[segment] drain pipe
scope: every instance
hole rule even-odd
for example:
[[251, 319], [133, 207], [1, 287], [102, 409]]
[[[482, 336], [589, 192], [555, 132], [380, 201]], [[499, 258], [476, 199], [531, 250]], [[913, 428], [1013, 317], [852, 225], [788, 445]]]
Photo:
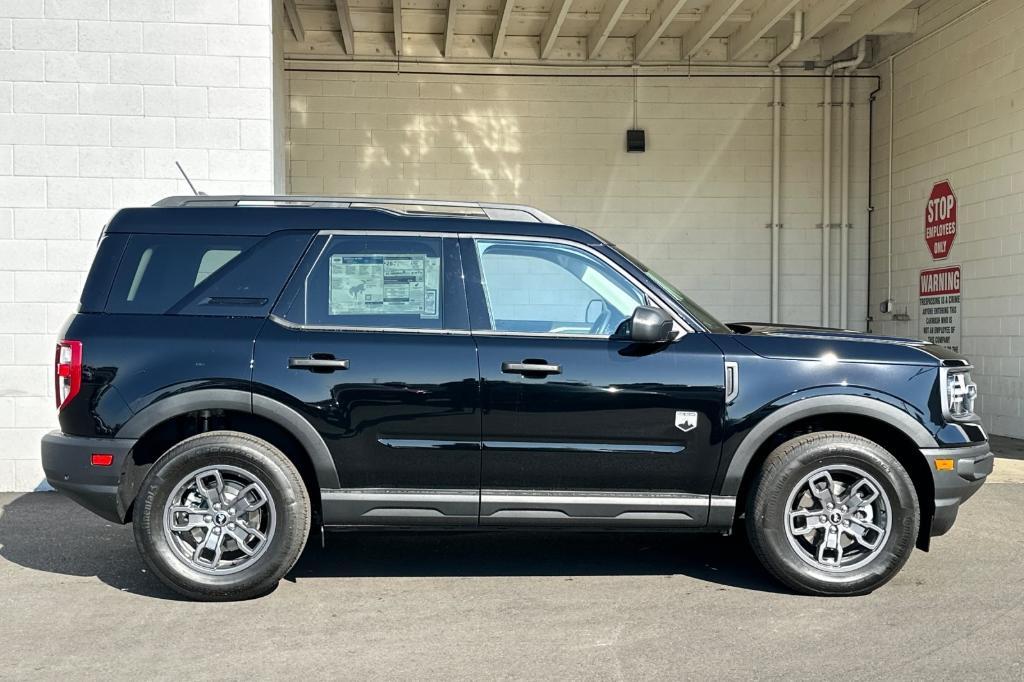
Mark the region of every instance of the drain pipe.
[[[822, 214], [821, 227], [822, 231], [821, 284], [822, 291], [820, 321], [823, 328], [831, 326], [830, 308], [831, 298], [830, 292], [831, 276], [830, 272], [831, 260], [831, 161], [833, 86], [832, 80], [835, 71], [859, 64], [858, 58], [846, 61], [832, 63], [826, 67], [823, 80], [823, 148], [822, 181]], [[848, 115], [843, 123], [848, 127]]]
[[772, 164], [771, 197], [771, 260], [770, 303], [770, 320], [773, 324], [779, 321], [780, 277], [780, 206], [781, 180], [781, 111], [783, 104], [781, 95], [782, 83], [780, 63], [801, 45], [803, 37], [803, 11], [795, 11], [794, 16], [794, 26], [791, 44], [770, 61], [769, 68], [773, 75], [772, 116]]
[[[849, 233], [851, 228], [849, 204], [850, 194], [850, 142], [851, 132], [850, 127], [851, 109], [853, 105], [851, 97], [851, 78], [845, 77], [843, 83], [841, 150], [841, 218], [840, 223], [841, 237], [840, 260], [840, 308], [839, 325], [845, 328], [849, 327], [848, 305], [849, 287]], [[845, 76], [851, 76], [864, 60], [866, 55], [866, 38], [862, 37], [858, 44], [856, 56], [845, 70]]]
[[830, 327], [830, 283], [831, 247], [830, 242], [831, 222], [831, 140], [832, 98], [832, 73], [830, 65], [826, 70], [823, 80], [823, 147], [821, 223], [822, 237], [821, 276], [821, 298], [820, 327]]

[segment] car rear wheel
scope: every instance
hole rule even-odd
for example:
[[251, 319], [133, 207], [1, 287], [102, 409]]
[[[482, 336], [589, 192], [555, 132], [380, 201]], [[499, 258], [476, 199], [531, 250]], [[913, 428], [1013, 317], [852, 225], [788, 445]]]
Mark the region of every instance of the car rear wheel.
[[134, 529], [137, 546], [152, 571], [167, 585], [186, 597], [199, 600], [225, 600], [253, 598], [271, 591], [296, 562], [308, 536], [310, 524], [310, 499], [297, 469], [277, 448], [261, 439], [238, 432], [220, 431], [196, 435], [177, 444], [157, 461], [144, 482], [134, 510]]
[[792, 439], [771, 452], [753, 483], [747, 510], [747, 530], [753, 549], [766, 568], [784, 584], [803, 594], [836, 596], [867, 594], [887, 582], [903, 567], [913, 550], [921, 514], [913, 483], [903, 466], [886, 450], [865, 438], [844, 432], [819, 432]]

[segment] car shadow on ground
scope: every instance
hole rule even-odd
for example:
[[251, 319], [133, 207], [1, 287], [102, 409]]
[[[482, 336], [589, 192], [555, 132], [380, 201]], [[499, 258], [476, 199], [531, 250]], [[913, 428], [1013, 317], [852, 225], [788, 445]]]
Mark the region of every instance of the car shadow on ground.
[[[778, 592], [782, 589], [768, 576], [741, 538], [678, 533], [608, 533], [535, 530], [531, 531], [422, 532], [343, 532], [326, 534], [326, 547], [321, 547], [319, 534], [314, 534], [295, 568], [285, 578], [292, 581], [322, 578], [383, 577], [449, 577], [681, 575], [719, 585], [759, 591]], [[156, 598], [179, 598], [149, 573], [136, 549], [131, 528], [106, 522], [56, 493], [30, 493], [22, 495], [0, 495], [0, 558], [28, 569], [73, 576], [95, 576], [113, 588]]]

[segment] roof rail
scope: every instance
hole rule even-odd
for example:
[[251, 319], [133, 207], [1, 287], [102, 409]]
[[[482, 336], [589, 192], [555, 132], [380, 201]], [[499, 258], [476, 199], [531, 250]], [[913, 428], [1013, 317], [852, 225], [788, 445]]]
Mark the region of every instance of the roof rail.
[[331, 197], [296, 195], [201, 195], [197, 196], [168, 196], [153, 205], [159, 207], [178, 207], [249, 206], [332, 208], [364, 208], [382, 210], [402, 215], [441, 216], [473, 218], [479, 219], [560, 224], [555, 218], [535, 208], [526, 205], [423, 199], [360, 197]]

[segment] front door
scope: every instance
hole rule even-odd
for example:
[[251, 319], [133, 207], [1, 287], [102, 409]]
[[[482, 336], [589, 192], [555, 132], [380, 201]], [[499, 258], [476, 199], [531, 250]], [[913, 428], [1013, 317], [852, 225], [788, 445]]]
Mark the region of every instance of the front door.
[[476, 525], [479, 501], [479, 382], [475, 346], [469, 330], [457, 239], [439, 236], [336, 233], [318, 236], [257, 340], [253, 372], [254, 390], [280, 400], [303, 416], [320, 433], [333, 457], [341, 488], [321, 491], [326, 525]]
[[569, 243], [529, 239], [479, 237], [462, 241], [473, 329], [480, 357], [482, 420], [481, 524], [700, 526], [707, 525], [711, 486], [719, 459], [724, 398], [724, 365], [721, 351], [702, 333], [681, 333], [673, 343], [649, 346], [611, 338], [614, 332], [638, 305], [657, 305], [651, 294], [594, 251]]

